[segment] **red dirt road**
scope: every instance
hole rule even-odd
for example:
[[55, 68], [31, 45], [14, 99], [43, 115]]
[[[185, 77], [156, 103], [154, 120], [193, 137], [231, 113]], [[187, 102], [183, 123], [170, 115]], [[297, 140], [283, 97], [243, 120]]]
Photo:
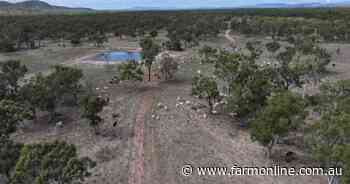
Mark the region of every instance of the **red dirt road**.
[[145, 139], [145, 125], [147, 114], [151, 112], [154, 101], [154, 98], [156, 90], [148, 89], [143, 95], [140, 102], [139, 109], [136, 115], [135, 126], [134, 131], [135, 135], [134, 139], [135, 155], [135, 159], [131, 162], [130, 173], [129, 177], [128, 184], [143, 184], [144, 182], [145, 170], [144, 171], [145, 165], [144, 167], [145, 157], [145, 151], [144, 147]]

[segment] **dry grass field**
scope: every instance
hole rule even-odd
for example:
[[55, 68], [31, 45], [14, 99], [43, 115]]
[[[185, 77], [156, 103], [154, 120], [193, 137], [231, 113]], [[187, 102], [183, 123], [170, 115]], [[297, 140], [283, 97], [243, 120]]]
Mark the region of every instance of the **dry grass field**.
[[[53, 43], [37, 50], [23, 51], [7, 54], [0, 54], [0, 62], [10, 59], [19, 59], [27, 65], [31, 73], [42, 72], [48, 72], [51, 65], [62, 64], [83, 69], [86, 81], [91, 82], [97, 92], [110, 98], [110, 103], [104, 110], [102, 114], [104, 119], [100, 135], [93, 134], [86, 121], [80, 119], [78, 110], [68, 108], [60, 110], [65, 114], [64, 127], [59, 127], [46, 123], [47, 116], [43, 114], [37, 123], [23, 123], [20, 130], [12, 137], [17, 141], [28, 143], [57, 140], [64, 140], [77, 146], [81, 156], [88, 156], [97, 161], [97, 166], [94, 170], [94, 175], [85, 182], [91, 184], [125, 184], [137, 183], [141, 178], [144, 184], [200, 184], [221, 184], [226, 183], [245, 184], [322, 184], [327, 182], [327, 178], [318, 176], [292, 177], [249, 176], [244, 177], [212, 176], [201, 177], [197, 176], [185, 177], [181, 175], [181, 167], [186, 164], [190, 164], [195, 167], [203, 166], [230, 167], [234, 164], [242, 166], [271, 166], [277, 164], [281, 166], [296, 167], [309, 166], [313, 164], [298, 148], [290, 146], [278, 146], [276, 158], [292, 150], [297, 153], [297, 159], [291, 163], [287, 163], [282, 159], [271, 160], [266, 158], [262, 147], [251, 140], [247, 130], [239, 127], [238, 123], [230, 117], [222, 115], [209, 115], [206, 108], [193, 110], [206, 102], [191, 96], [191, 78], [197, 70], [210, 71], [205, 65], [200, 65], [192, 56], [197, 48], [180, 52], [173, 53], [181, 62], [181, 68], [173, 81], [156, 81], [152, 83], [145, 82], [136, 84], [124, 83], [117, 85], [111, 85], [107, 83], [116, 72], [116, 66], [108, 66], [89, 64], [80, 64], [76, 62], [79, 58], [102, 51], [128, 47], [138, 47], [137, 40], [111, 38], [105, 49], [97, 49], [86, 45], [74, 48], [69, 46], [62, 48]], [[340, 78], [350, 78], [350, 61], [346, 61], [350, 56], [350, 44], [324, 44], [333, 52], [340, 47], [341, 54], [334, 57], [335, 67], [329, 67], [331, 77]], [[220, 39], [211, 40], [201, 43], [217, 47], [228, 47], [231, 43], [222, 35]], [[235, 36], [239, 45], [243, 45], [249, 38]], [[113, 114], [120, 114], [119, 118], [113, 118]]]

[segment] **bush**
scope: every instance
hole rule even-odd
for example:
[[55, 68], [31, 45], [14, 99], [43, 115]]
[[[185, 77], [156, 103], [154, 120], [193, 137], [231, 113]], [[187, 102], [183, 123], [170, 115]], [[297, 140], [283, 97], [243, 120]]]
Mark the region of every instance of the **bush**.
[[173, 57], [172, 57], [168, 54], [164, 55], [160, 63], [160, 69], [163, 76], [165, 80], [172, 79], [175, 73], [177, 72], [178, 68], [178, 64], [174, 59]]
[[70, 41], [73, 46], [77, 46], [81, 44], [81, 42], [80, 38], [74, 38], [70, 40]]
[[63, 142], [57, 142], [52, 143], [32, 144], [24, 146], [21, 151], [20, 156], [16, 165], [14, 174], [11, 180], [11, 184], [45, 183], [58, 183], [73, 184], [82, 183], [86, 177], [92, 176], [90, 172], [91, 168], [95, 167], [96, 163], [88, 158], [86, 157], [79, 159], [77, 149], [74, 145]]
[[182, 45], [180, 40], [169, 40], [171, 41], [167, 41], [165, 44], [165, 46], [168, 50], [177, 51], [183, 51]]
[[15, 44], [9, 40], [0, 40], [0, 52], [12, 52], [16, 51]]
[[135, 61], [128, 61], [130, 62], [125, 62], [121, 64], [118, 68], [118, 74], [119, 79], [123, 81], [127, 80], [134, 81], [142, 81], [143, 79], [144, 73], [140, 64]]

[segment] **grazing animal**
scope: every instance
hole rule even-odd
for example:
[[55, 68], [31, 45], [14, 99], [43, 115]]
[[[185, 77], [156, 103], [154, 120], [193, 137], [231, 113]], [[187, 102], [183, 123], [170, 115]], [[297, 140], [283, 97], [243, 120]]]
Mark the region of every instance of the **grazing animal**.
[[62, 128], [64, 124], [62, 123], [64, 122], [60, 121], [56, 123], [56, 127]]
[[296, 159], [296, 154], [294, 152], [290, 151], [286, 153], [285, 158], [285, 160], [288, 164], [289, 163]]

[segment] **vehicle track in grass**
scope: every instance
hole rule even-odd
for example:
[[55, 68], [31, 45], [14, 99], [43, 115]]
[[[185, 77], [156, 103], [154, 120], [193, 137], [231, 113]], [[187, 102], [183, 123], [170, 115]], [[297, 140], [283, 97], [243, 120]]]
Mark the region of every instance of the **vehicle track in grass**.
[[225, 33], [224, 37], [235, 47], [237, 47], [237, 43], [236, 39], [232, 36], [231, 35], [231, 30], [229, 29], [225, 31]]
[[[147, 131], [145, 130], [147, 119], [152, 112], [152, 108], [155, 101], [155, 97], [159, 94], [160, 89], [158, 83], [154, 83], [149, 86], [142, 95], [136, 116], [135, 122], [134, 133], [134, 158], [130, 165], [128, 184], [142, 184], [146, 182], [144, 182], [145, 174], [145, 139]], [[151, 142], [147, 144], [153, 144]]]

